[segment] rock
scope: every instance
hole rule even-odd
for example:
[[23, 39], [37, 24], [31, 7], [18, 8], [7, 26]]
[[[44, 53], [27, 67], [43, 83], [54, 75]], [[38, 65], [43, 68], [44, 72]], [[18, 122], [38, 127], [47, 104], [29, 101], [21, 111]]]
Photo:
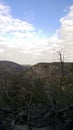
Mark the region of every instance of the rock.
[[[14, 129], [12, 130], [29, 130], [27, 126], [25, 125], [15, 125]], [[32, 127], [31, 130], [54, 130], [54, 127], [50, 126], [46, 127], [40, 128], [36, 128]]]
[[28, 130], [28, 127], [25, 125], [15, 125], [13, 129], [14, 130]]
[[36, 128], [32, 128], [32, 130], [53, 130], [55, 129], [51, 126], [48, 126], [48, 127]]

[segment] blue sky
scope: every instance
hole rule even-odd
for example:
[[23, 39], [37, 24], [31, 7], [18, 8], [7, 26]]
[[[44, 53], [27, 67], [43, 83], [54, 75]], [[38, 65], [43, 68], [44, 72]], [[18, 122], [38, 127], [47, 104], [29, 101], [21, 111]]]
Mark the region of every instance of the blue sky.
[[73, 0], [60, 0], [62, 1], [58, 0], [6, 0], [5, 3], [9, 5], [11, 8], [11, 13], [14, 17], [19, 18], [23, 20], [25, 20], [31, 23], [33, 23], [33, 24], [36, 28], [37, 29], [43, 30], [44, 33], [49, 36], [50, 35], [51, 35], [56, 32], [54, 31], [59, 28], [60, 24], [59, 19], [64, 16], [67, 12], [64, 10], [69, 9], [69, 7], [73, 4]]
[[65, 60], [68, 61], [73, 61], [73, 39], [72, 41], [73, 35], [73, 0], [27, 0], [0, 0], [0, 51], [1, 55], [0, 56], [0, 60], [9, 60], [14, 61], [21, 64], [33, 64], [39, 62], [50, 62], [58, 60], [57, 52], [60, 50], [62, 51], [63, 55], [65, 55]]

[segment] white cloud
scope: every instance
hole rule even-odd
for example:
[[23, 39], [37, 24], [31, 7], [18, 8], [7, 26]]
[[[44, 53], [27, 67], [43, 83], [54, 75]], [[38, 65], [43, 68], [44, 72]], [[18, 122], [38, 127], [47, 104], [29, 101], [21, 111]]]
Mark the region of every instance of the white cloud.
[[65, 54], [66, 58], [67, 56], [66, 60], [71, 61], [73, 61], [73, 6], [71, 6], [70, 9], [69, 13], [64, 17], [60, 19], [61, 24], [61, 28], [59, 29], [59, 33], [61, 37], [60, 38], [62, 39], [63, 43], [62, 42]]
[[73, 6], [70, 7], [70, 10], [68, 14], [62, 18], [60, 20], [61, 26], [51, 38], [47, 38], [43, 33], [42, 30], [39, 30], [37, 31], [33, 24], [31, 24], [26, 21], [22, 21], [22, 20], [17, 18], [17, 19], [12, 17], [10, 10], [11, 10], [9, 6], [3, 5], [5, 4], [0, 3], [0, 60], [11, 60], [19, 63], [26, 64], [31, 64], [42, 61], [55, 61], [57, 58], [58, 53], [57, 55], [58, 50], [62, 49], [64, 52], [66, 58], [64, 59], [71, 61], [73, 61], [73, 25]]
[[8, 15], [10, 11], [10, 7], [6, 5], [0, 3], [0, 14], [4, 15]]
[[[35, 27], [31, 24], [26, 21], [23, 21], [19, 19], [13, 18], [11, 14], [10, 13], [10, 7], [5, 5], [1, 3], [0, 4], [0, 51], [1, 55], [0, 56], [0, 60], [5, 60], [3, 59], [7, 60], [8, 59], [13, 60], [17, 62], [24, 63], [31, 63], [35, 62], [37, 57], [36, 55], [40, 53], [39, 44], [41, 47], [44, 43], [46, 39], [47, 38], [42, 38], [42, 32], [38, 31], [36, 31]], [[22, 59], [23, 56], [23, 61]], [[28, 56], [28, 60], [27, 58]], [[26, 61], [28, 62], [25, 62]]]
[[[48, 41], [48, 45], [46, 46], [44, 50], [42, 50], [42, 54], [40, 60], [43, 61], [48, 61], [46, 62], [50, 61], [54, 61], [59, 60], [58, 50], [59, 52], [59, 49], [64, 56], [64, 60], [66, 61], [73, 62], [73, 6], [71, 6], [69, 11], [67, 15], [60, 19], [61, 27], [56, 31], [55, 35], [51, 37]], [[38, 60], [39, 62], [39, 59]]]

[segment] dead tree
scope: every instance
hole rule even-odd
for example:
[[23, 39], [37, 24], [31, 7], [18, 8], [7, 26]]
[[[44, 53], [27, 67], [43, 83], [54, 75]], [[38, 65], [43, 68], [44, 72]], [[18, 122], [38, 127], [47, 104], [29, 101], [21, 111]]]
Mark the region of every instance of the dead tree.
[[63, 84], [64, 72], [64, 55], [63, 57], [60, 51], [57, 53], [59, 54], [60, 64], [60, 75], [61, 73], [60, 80], [60, 91], [62, 95], [62, 88]]

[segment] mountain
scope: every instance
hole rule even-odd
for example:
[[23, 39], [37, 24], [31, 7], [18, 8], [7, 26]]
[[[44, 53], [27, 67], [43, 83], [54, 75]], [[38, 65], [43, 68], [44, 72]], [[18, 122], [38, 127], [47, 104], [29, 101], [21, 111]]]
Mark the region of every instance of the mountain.
[[0, 61], [0, 74], [1, 72], [4, 73], [6, 72], [11, 73], [18, 73], [24, 71], [30, 67], [27, 65], [25, 65], [23, 66], [13, 62], [7, 61]]
[[[34, 90], [38, 92], [34, 92], [38, 94], [35, 94], [39, 96], [37, 97], [42, 99], [39, 100], [44, 100], [44, 97], [40, 96], [43, 95], [47, 95], [48, 97], [48, 102], [50, 99], [50, 101], [54, 99], [54, 100], [58, 100], [56, 101], [61, 103], [60, 104], [59, 107], [61, 104], [61, 106], [63, 105], [64, 106], [69, 104], [72, 103], [73, 99], [73, 72], [73, 63], [63, 63], [58, 62], [54, 63], [39, 63], [34, 65], [25, 72], [22, 77], [26, 77], [27, 81], [32, 82]], [[45, 100], [47, 101], [46, 98]]]
[[[31, 125], [34, 124], [33, 126], [45, 126], [47, 125], [54, 126], [54, 121], [57, 126], [58, 127], [54, 127], [59, 129], [62, 125], [63, 126], [62, 129], [60, 130], [63, 130], [63, 127], [67, 129], [67, 127], [70, 126], [68, 129], [73, 128], [72, 125], [73, 127], [73, 63], [64, 63], [60, 62], [54, 63], [39, 63], [32, 66], [30, 66], [20, 65], [12, 62], [6, 61], [1, 61], [0, 64], [0, 111], [1, 109], [0, 114], [3, 116], [0, 116], [0, 119], [5, 118], [4, 123], [5, 125], [6, 123], [6, 127], [3, 127], [4, 129], [9, 127], [9, 121], [16, 118], [15, 123], [16, 125], [23, 124], [28, 124], [28, 118], [30, 119], [30, 123]], [[8, 112], [7, 117], [6, 119], [6, 112]], [[6, 120], [8, 123], [8, 124], [5, 122]], [[11, 111], [12, 113], [9, 112]], [[12, 114], [13, 112], [13, 116]]]
[[70, 78], [72, 78], [73, 70], [73, 63], [65, 63], [61, 64], [60, 62], [55, 62], [53, 63], [39, 63], [32, 66], [27, 70], [25, 72], [23, 75], [23, 76], [26, 75], [32, 79], [32, 80], [39, 79], [45, 79], [46, 81], [46, 83], [47, 81], [49, 85], [49, 82], [53, 81], [52, 83], [55, 81], [53, 80], [59, 81], [61, 78], [63, 74], [64, 78], [66, 78], [64, 77], [71, 79], [69, 80], [73, 80]]
[[5, 103], [10, 101], [8, 100], [13, 100], [11, 101], [13, 105], [14, 106], [20, 106], [20, 107], [24, 105], [25, 103], [25, 98], [28, 102], [30, 98], [31, 93], [33, 96], [33, 104], [44, 103], [52, 103], [53, 100], [57, 100], [58, 103], [59, 101], [59, 106], [65, 106], [68, 104], [72, 103], [73, 99], [73, 63], [63, 63], [63, 64], [59, 62], [55, 63], [39, 63], [32, 66], [30, 66], [20, 65], [12, 62], [6, 61], [0, 61], [0, 105], [2, 105], [7, 104]]

